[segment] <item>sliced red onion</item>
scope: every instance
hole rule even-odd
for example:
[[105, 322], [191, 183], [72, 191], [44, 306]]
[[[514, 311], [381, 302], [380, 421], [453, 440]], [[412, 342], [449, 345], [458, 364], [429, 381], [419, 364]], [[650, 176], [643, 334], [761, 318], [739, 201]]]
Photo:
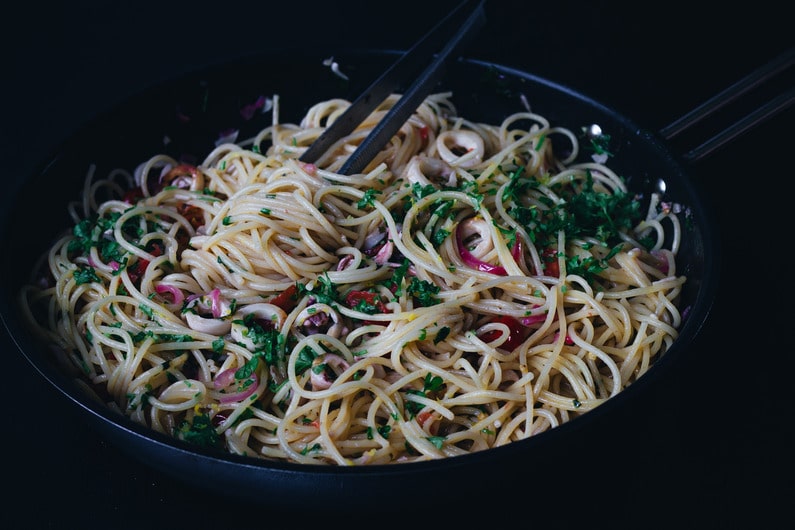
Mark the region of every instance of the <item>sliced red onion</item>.
[[536, 323], [544, 322], [546, 319], [546, 315], [531, 315], [529, 316], [520, 317], [519, 319], [522, 324], [526, 326]]
[[665, 256], [663, 252], [656, 250], [650, 253], [656, 260], [657, 264], [656, 265], [659, 270], [665, 274], [669, 273], [669, 263]]
[[[566, 335], [564, 339], [564, 344], [569, 345], [573, 345], [575, 344], [573, 340], [567, 335]], [[554, 335], [553, 339], [553, 343], [558, 341], [560, 336], [560, 332], [556, 332]]]
[[216, 288], [209, 292], [209, 294], [211, 301], [211, 311], [214, 318], [219, 318], [221, 315], [220, 289]]
[[385, 236], [384, 232], [378, 230], [374, 230], [367, 234], [365, 238], [363, 246], [363, 250], [369, 250], [375, 248], [383, 240]]
[[395, 246], [393, 241], [388, 240], [381, 248], [377, 253], [374, 260], [377, 265], [383, 265], [388, 262], [393, 253]]
[[481, 271], [502, 275], [506, 274], [504, 267], [491, 265], [474, 257], [464, 246], [460, 238], [458, 238], [457, 243], [459, 254], [466, 265]]
[[[491, 238], [489, 226], [485, 219], [476, 217], [470, 217], [459, 224], [456, 229], [457, 236], [462, 242], [466, 242], [467, 251], [476, 259], [480, 259], [495, 247]], [[469, 243], [476, 243], [470, 247]]]
[[172, 299], [172, 304], [181, 305], [184, 299], [184, 294], [180, 289], [175, 286], [167, 284], [162, 283], [158, 283], [155, 287], [155, 291], [160, 294], [167, 293], [171, 295]]
[[217, 389], [221, 389], [226, 387], [230, 385], [234, 380], [234, 376], [236, 372], [237, 368], [231, 368], [222, 371], [216, 375], [214, 382], [214, 387]]
[[304, 327], [304, 332], [311, 335], [323, 332], [323, 328], [326, 328], [329, 320], [333, 322], [331, 326], [325, 329], [325, 333], [335, 338], [340, 337], [345, 328], [344, 324], [341, 320], [338, 312], [332, 307], [321, 303], [308, 305], [296, 318], [295, 325]]
[[200, 298], [203, 295], [197, 294], [192, 294], [186, 297], [186, 302], [190, 303]]
[[[252, 372], [249, 378], [244, 381], [249, 382], [242, 391], [222, 395], [219, 400], [223, 404], [234, 402], [238, 402], [252, 395], [256, 390], [259, 381], [256, 372]], [[214, 380], [214, 387], [219, 390], [223, 389], [236, 384], [235, 374], [238, 369], [228, 369], [219, 373]]]
[[[459, 253], [465, 264], [480, 271], [502, 276], [508, 275], [505, 268], [501, 266], [496, 266], [478, 259], [466, 249], [457, 231], [457, 245]], [[512, 256], [517, 260], [521, 254], [521, 246], [518, 239], [511, 251]]]
[[[349, 363], [341, 356], [334, 354], [325, 354], [316, 359], [315, 363], [320, 364], [324, 364], [330, 367], [336, 372], [340, 373], [350, 367]], [[311, 369], [310, 368], [311, 375], [310, 379], [313, 390], [323, 390], [329, 388], [333, 382], [328, 376], [328, 375], [324, 369], [318, 373]]]
[[317, 167], [315, 164], [299, 162], [300, 167], [309, 175], [311, 176], [315, 176], [317, 171]]
[[254, 103], [251, 103], [244, 106], [240, 111], [241, 116], [246, 120], [252, 119], [257, 110], [262, 109], [262, 112], [266, 112], [272, 108], [272, 101], [265, 97], [265, 96], [260, 95]]
[[345, 255], [339, 262], [337, 266], [336, 270], [341, 271], [345, 270], [350, 264], [353, 260], [353, 256], [349, 255]]

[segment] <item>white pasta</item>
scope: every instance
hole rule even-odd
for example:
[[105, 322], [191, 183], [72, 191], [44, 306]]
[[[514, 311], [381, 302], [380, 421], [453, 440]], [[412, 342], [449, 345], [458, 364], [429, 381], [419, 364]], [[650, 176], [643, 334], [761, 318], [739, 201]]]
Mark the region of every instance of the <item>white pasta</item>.
[[[551, 125], [542, 115], [521, 111], [496, 124], [476, 123], [458, 115], [449, 92], [430, 95], [361, 174], [346, 176], [336, 172], [399, 96], [393, 94], [358, 127], [312, 165], [299, 161], [300, 155], [350, 103], [337, 98], [315, 104], [297, 125], [280, 123], [275, 105], [273, 124], [251, 139], [220, 145], [196, 166], [157, 154], [130, 173], [119, 169], [103, 177], [90, 167], [82, 199], [69, 207], [76, 226], [53, 244], [31, 282], [20, 292], [20, 307], [28, 323], [106, 403], [152, 429], [189, 442], [258, 458], [330, 465], [385, 464], [451, 457], [503, 445], [547, 431], [597, 407], [635, 382], [670, 345], [682, 320], [677, 302], [686, 278], [675, 271], [680, 225], [675, 213], [653, 198], [647, 212], [627, 191], [623, 179], [602, 162], [576, 163], [581, 150], [576, 132]], [[552, 149], [553, 134], [572, 145], [571, 153], [560, 159]], [[139, 192], [130, 199], [120, 174]]]

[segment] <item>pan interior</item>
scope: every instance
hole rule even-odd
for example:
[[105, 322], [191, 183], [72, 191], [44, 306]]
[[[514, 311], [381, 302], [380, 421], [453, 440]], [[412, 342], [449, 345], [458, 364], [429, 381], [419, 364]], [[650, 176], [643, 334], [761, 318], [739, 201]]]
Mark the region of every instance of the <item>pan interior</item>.
[[[417, 468], [454, 468], [519, 454], [541, 444], [558, 443], [573, 429], [582, 428], [627, 398], [621, 394], [583, 417], [527, 441], [461, 458], [461, 462], [439, 462], [401, 468], [306, 470], [298, 466], [207, 453], [147, 431], [90, 399], [83, 389], [54, 365], [48, 352], [26, 332], [15, 311], [16, 292], [50, 242], [70, 223], [65, 204], [77, 198], [90, 163], [100, 171], [120, 166], [132, 168], [147, 157], [160, 152], [176, 157], [207, 154], [221, 131], [238, 128], [242, 139], [269, 125], [272, 116], [266, 112], [244, 120], [239, 111], [244, 104], [279, 94], [281, 122], [296, 123], [312, 103], [337, 96], [351, 100], [396, 58], [395, 52], [340, 51], [333, 54], [348, 81], [335, 74], [324, 62], [327, 56], [309, 56], [301, 66], [275, 55], [245, 57], [237, 61], [205, 69], [151, 89], [88, 122], [76, 135], [64, 143], [20, 186], [14, 206], [6, 215], [3, 225], [4, 248], [13, 248], [18, 259], [3, 260], [2, 316], [13, 339], [36, 370], [78, 406], [103, 433], [136, 456], [183, 478], [204, 474], [212, 467], [222, 487], [254, 484], [264, 488], [276, 488], [275, 477], [300, 489], [308, 486], [297, 478], [305, 474], [318, 481], [312, 488], [322, 489], [356, 474], [374, 479], [383, 473], [406, 474]], [[682, 295], [683, 305], [691, 307], [679, 339], [657, 364], [663, 364], [684, 352], [707, 316], [717, 280], [715, 239], [707, 215], [682, 165], [653, 134], [647, 134], [623, 116], [582, 95], [528, 73], [488, 63], [462, 60], [451, 66], [438, 91], [451, 90], [459, 113], [475, 121], [495, 122], [507, 114], [521, 110], [524, 101], [555, 124], [575, 130], [596, 123], [612, 137], [613, 168], [627, 179], [629, 188], [645, 195], [660, 189], [660, 181], [665, 181], [665, 199], [680, 204], [693, 213], [679, 257], [688, 282]], [[46, 212], [46, 218], [37, 220], [37, 238], [15, 228], [16, 222]], [[656, 367], [623, 394], [639, 391], [643, 379], [654, 375]]]

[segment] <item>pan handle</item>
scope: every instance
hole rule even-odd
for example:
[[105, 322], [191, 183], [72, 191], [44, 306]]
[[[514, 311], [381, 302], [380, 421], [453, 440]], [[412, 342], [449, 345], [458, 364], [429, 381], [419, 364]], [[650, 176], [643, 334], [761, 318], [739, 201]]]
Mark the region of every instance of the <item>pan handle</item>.
[[[660, 130], [660, 134], [667, 140], [672, 139], [718, 111], [741, 96], [786, 73], [795, 65], [795, 48], [791, 48], [773, 60], [754, 71]], [[688, 162], [694, 162], [703, 158], [738, 136], [785, 110], [795, 102], [795, 87], [789, 89], [758, 107], [711, 137], [696, 147], [686, 152], [682, 157]]]

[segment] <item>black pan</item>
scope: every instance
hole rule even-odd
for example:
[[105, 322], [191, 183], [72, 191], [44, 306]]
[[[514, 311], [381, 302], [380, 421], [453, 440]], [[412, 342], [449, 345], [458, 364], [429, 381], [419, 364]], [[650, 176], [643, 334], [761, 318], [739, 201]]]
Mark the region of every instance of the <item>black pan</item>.
[[[355, 468], [313, 467], [211, 453], [155, 433], [117, 415], [91, 399], [53, 364], [47, 350], [36, 343], [20, 322], [14, 306], [19, 282], [10, 279], [27, 278], [34, 262], [55, 235], [68, 223], [65, 202], [78, 196], [88, 163], [96, 163], [100, 171], [120, 165], [130, 167], [155, 152], [203, 154], [210, 151], [220, 129], [240, 127], [242, 138], [268, 125], [270, 114], [247, 122], [240, 117], [239, 107], [261, 95], [281, 94], [281, 121], [298, 121], [310, 104], [332, 97], [353, 98], [398, 57], [394, 51], [338, 51], [332, 54], [351, 81], [344, 82], [322, 63], [331, 53], [308, 54], [300, 66], [301, 76], [263, 76], [262, 72], [287, 72], [296, 68], [294, 59], [276, 53], [251, 56], [192, 73], [149, 89], [97, 117], [62, 144], [25, 182], [4, 221], [3, 248], [15, 248], [19, 259], [2, 261], [2, 315], [8, 331], [32, 367], [78, 410], [84, 420], [132, 458], [205, 490], [246, 500], [278, 499], [278, 503], [301, 505], [309, 495], [317, 506], [334, 506], [353, 497], [363, 504], [403, 493], [452, 500], [460, 496], [461, 488], [476, 487], [496, 466], [515, 465], [518, 475], [553, 473], [556, 459], [570, 452], [589, 452], [579, 444], [595, 426], [624, 421], [634, 413], [633, 403], [675, 365], [698, 353], [689, 348], [707, 319], [718, 287], [718, 227], [692, 182], [686, 165], [658, 134], [642, 129], [633, 121], [582, 94], [529, 73], [496, 64], [474, 60], [460, 60], [450, 67], [439, 90], [452, 90], [459, 113], [477, 121], [496, 122], [504, 115], [521, 109], [520, 96], [525, 95], [535, 111], [572, 130], [595, 123], [612, 136], [612, 167], [628, 178], [629, 188], [647, 194], [665, 189], [664, 198], [687, 206], [693, 214], [679, 256], [680, 270], [689, 278], [682, 295], [682, 305], [689, 308], [678, 339], [649, 372], [620, 394], [586, 415], [531, 439], [481, 453], [436, 462]], [[34, 203], [37, 212], [49, 212], [36, 240], [15, 229], [13, 221], [24, 217]], [[187, 124], [177, 119], [177, 110], [194, 118]], [[606, 442], [599, 450], [620, 445], [619, 439]]]

